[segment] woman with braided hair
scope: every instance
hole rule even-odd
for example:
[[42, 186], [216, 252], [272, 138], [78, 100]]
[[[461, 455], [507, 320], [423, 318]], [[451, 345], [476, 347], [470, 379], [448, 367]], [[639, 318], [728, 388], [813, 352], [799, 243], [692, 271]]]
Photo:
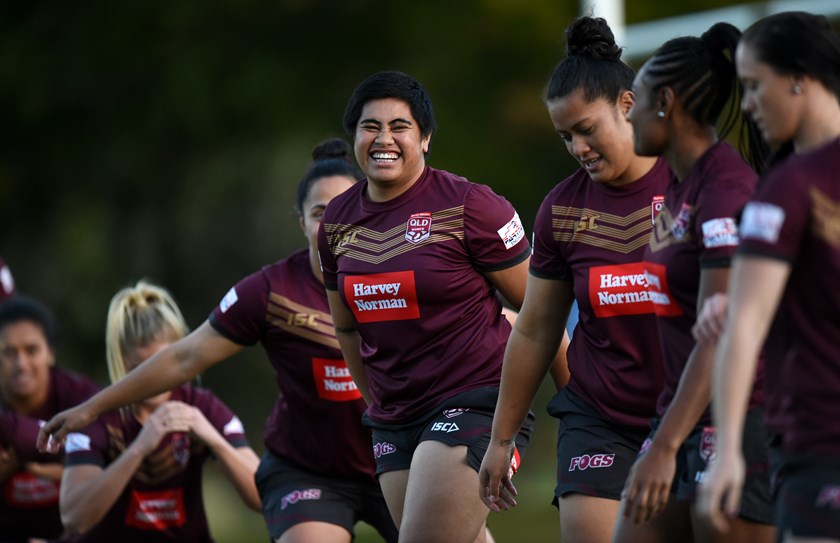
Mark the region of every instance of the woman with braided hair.
[[[680, 37], [667, 42], [642, 66], [632, 86], [638, 100], [628, 116], [633, 125], [636, 153], [652, 156], [663, 155], [674, 171], [645, 254], [645, 272], [656, 313], [665, 369], [665, 385], [659, 396], [652, 431], [628, 477], [622, 497], [622, 516], [616, 528], [615, 542], [636, 541], [631, 526], [647, 522], [658, 528], [661, 541], [687, 540], [718, 541], [772, 541], [774, 534], [769, 482], [767, 434], [764, 426], [762, 372], [758, 374], [752, 389], [744, 449], [750, 464], [750, 474], [737, 520], [727, 534], [706, 533], [690, 514], [696, 491], [715, 452], [715, 430], [710, 421], [709, 405], [714, 344], [697, 345], [690, 332], [705, 298], [727, 289], [730, 259], [739, 242], [737, 216], [756, 188], [757, 174], [744, 159], [760, 167], [768, 151], [751, 121], [740, 118], [738, 103], [740, 88], [734, 67], [734, 53], [741, 31], [727, 23], [717, 23], [700, 37]], [[722, 139], [739, 123], [742, 128], [740, 142], [744, 158]]]

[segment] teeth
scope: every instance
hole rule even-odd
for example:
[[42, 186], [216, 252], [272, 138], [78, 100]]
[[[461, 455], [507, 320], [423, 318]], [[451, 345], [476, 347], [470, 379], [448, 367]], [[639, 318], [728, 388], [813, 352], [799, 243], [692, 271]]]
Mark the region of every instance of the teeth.
[[396, 153], [376, 152], [371, 154], [374, 160], [391, 161], [397, 160], [400, 156]]

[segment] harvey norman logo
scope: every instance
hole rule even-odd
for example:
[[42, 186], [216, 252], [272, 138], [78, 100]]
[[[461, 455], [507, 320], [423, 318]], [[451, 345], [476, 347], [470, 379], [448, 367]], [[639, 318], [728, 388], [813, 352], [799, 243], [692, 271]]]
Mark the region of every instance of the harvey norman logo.
[[597, 317], [601, 318], [608, 317], [653, 313], [654, 309], [649, 288], [648, 276], [645, 270], [645, 264], [640, 262], [626, 264], [594, 267], [590, 268], [589, 277], [589, 288], [590, 302]]
[[347, 303], [359, 323], [415, 319], [420, 317], [415, 283], [414, 270], [355, 276], [347, 276], [344, 280], [344, 292]]

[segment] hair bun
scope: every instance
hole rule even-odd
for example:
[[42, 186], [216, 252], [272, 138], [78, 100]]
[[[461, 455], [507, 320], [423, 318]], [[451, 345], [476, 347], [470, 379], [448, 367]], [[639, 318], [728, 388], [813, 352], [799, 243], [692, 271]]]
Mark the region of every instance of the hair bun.
[[344, 139], [338, 138], [330, 138], [316, 145], [312, 152], [312, 157], [313, 161], [318, 161], [334, 159], [341, 159], [349, 162], [349, 158], [351, 150], [349, 145]]
[[582, 56], [590, 56], [606, 60], [620, 61], [621, 55], [621, 49], [615, 42], [614, 34], [604, 18], [584, 16], [577, 19], [566, 29], [566, 52], [567, 56], [577, 55]]

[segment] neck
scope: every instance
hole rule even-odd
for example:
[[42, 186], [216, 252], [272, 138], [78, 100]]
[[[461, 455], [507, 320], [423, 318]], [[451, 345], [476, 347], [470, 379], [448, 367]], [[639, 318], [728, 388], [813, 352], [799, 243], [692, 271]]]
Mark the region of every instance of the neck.
[[810, 107], [806, 110], [800, 123], [800, 127], [793, 141], [794, 149], [797, 154], [806, 153], [819, 148], [840, 137], [840, 103], [835, 95], [826, 91], [815, 94], [808, 103]]
[[628, 168], [620, 178], [608, 183], [609, 185], [616, 186], [622, 186], [639, 180], [653, 168], [658, 159], [655, 157], [650, 157], [634, 156]]
[[156, 396], [152, 397], [140, 402], [131, 405], [132, 412], [137, 420], [143, 425], [148, 418], [159, 406], [168, 401], [171, 396], [171, 392], [166, 392]]
[[419, 168], [418, 172], [407, 181], [395, 181], [383, 183], [371, 181], [369, 177], [366, 189], [366, 195], [368, 199], [374, 202], [385, 202], [396, 198], [411, 188], [419, 179], [425, 170], [425, 166]]
[[707, 127], [692, 133], [683, 132], [681, 135], [669, 137], [672, 144], [663, 154], [680, 183], [688, 176], [698, 159], [712, 147], [717, 141], [715, 127]]

